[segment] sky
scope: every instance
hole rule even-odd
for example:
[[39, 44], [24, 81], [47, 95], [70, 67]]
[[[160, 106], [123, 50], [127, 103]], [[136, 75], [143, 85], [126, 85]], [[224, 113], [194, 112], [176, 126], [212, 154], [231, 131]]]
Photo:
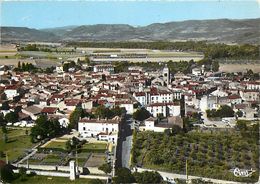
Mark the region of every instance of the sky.
[[126, 1], [122, 0], [90, 1], [61, 1], [63, 0], [55, 1], [2, 1], [0, 0], [1, 16], [0, 22], [1, 26], [11, 26], [35, 28], [39, 29], [44, 28], [49, 28], [73, 25], [113, 24], [129, 24], [135, 26], [143, 26], [155, 23], [161, 23], [174, 21], [193, 20], [216, 19], [224, 18], [235, 19], [260, 18], [260, 8], [259, 4], [260, 0], [206, 0], [202, 1], [190, 0], [160, 0], [146, 0]]

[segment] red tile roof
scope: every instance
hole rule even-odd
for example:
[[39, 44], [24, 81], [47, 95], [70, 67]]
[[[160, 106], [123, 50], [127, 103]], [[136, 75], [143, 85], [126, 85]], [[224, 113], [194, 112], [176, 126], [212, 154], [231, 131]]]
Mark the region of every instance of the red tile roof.
[[52, 114], [56, 112], [58, 109], [59, 108], [53, 107], [44, 107], [41, 112], [44, 113]]

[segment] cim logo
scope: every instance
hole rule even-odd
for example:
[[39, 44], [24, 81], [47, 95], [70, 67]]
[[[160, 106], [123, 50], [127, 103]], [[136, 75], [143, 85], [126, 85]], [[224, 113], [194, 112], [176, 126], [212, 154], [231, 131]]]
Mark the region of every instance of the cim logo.
[[235, 168], [235, 169], [230, 170], [233, 172], [234, 176], [239, 177], [251, 177], [252, 175], [252, 174], [256, 171], [251, 168], [250, 170], [244, 169]]

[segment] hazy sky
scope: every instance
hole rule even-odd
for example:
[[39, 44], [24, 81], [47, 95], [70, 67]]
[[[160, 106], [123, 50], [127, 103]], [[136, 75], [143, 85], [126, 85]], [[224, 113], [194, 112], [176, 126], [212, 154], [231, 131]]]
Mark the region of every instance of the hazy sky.
[[233, 19], [256, 18], [260, 18], [260, 8], [259, 3], [255, 0], [246, 0], [242, 1], [234, 0], [219, 0], [195, 1], [191, 0], [187, 1], [175, 0], [177, 1], [138, 1], [111, 1], [106, 1], [24, 1], [5, 1], [1, 3], [1, 26], [20, 26], [34, 28], [44, 28], [65, 26], [72, 25], [105, 24], [113, 23], [114, 24], [128, 24], [136, 26], [148, 25], [148, 24], [160, 22], [178, 21], [196, 19], [210, 19], [229, 18]]

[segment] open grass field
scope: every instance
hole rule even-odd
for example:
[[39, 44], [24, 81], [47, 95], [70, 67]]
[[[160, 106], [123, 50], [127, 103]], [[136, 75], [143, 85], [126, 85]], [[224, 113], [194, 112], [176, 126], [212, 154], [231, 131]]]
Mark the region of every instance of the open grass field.
[[90, 179], [85, 179], [81, 178], [77, 179], [74, 181], [70, 181], [69, 178], [61, 177], [56, 177], [44, 176], [40, 176], [34, 175], [36, 176], [27, 176], [25, 181], [21, 181], [19, 178], [11, 183], [16, 184], [22, 184], [20, 183], [29, 184], [87, 184], [94, 183], [98, 184], [105, 183], [100, 180]]
[[258, 64], [224, 64], [220, 63], [219, 71], [226, 72], [245, 72], [250, 69], [255, 72], [260, 72], [260, 63]]
[[[27, 148], [28, 149], [29, 149], [33, 147], [33, 145], [30, 140], [30, 136], [25, 134], [25, 129], [8, 129], [8, 135], [7, 133], [8, 139], [7, 143], [5, 143], [3, 139], [3, 134], [1, 129], [0, 132], [0, 151], [7, 153], [9, 161], [12, 161], [16, 159], [20, 156], [23, 155]], [[0, 157], [0, 159], [4, 159], [6, 158]]]

